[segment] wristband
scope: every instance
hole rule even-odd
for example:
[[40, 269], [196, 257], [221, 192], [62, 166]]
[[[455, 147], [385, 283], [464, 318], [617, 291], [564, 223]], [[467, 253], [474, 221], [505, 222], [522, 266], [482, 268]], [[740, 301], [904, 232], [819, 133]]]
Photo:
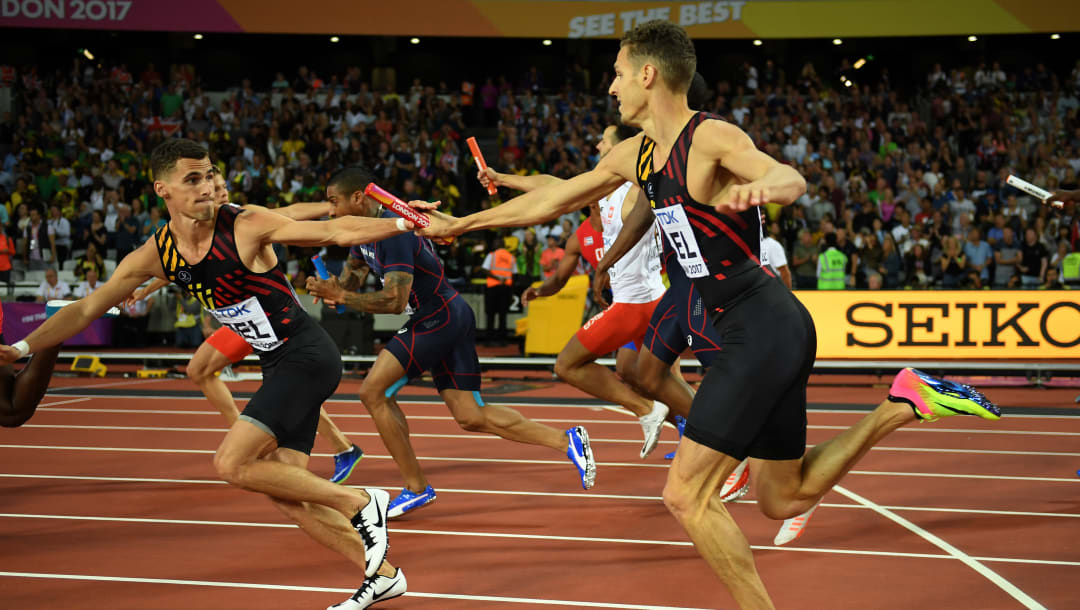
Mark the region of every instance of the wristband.
[[22, 358], [26, 356], [30, 353], [29, 346], [27, 342], [22, 339], [11, 346], [19, 352], [19, 358]]
[[396, 221], [396, 226], [398, 230], [404, 232], [408, 231], [405, 219], [399, 217]]

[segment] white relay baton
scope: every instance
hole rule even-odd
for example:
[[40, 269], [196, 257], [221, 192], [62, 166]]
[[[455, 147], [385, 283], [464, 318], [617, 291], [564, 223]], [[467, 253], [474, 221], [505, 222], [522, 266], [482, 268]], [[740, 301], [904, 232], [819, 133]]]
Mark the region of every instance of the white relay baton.
[[1053, 194], [1037, 186], [1014, 175], [1009, 175], [1006, 180], [1007, 184], [1022, 191], [1040, 199], [1043, 203], [1048, 203], [1057, 207], [1063, 207], [1063, 202], [1052, 202], [1048, 201]]

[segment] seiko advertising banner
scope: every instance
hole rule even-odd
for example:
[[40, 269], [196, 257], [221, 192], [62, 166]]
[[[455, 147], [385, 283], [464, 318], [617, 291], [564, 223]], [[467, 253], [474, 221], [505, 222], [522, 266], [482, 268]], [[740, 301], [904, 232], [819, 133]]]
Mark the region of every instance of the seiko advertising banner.
[[954, 35], [1072, 31], [1080, 30], [1080, 1], [1063, 0], [731, 0], [688, 2], [631, 2], [513, 0], [421, 0], [390, 2], [375, 0], [186, 0], [172, 3], [160, 0], [0, 0], [0, 27], [76, 28], [196, 32], [300, 33], [305, 34], [572, 38], [617, 38], [639, 22], [662, 18], [683, 25], [694, 38], [789, 38]]
[[816, 324], [819, 358], [836, 359], [996, 359], [1080, 359], [1080, 305], [1075, 291], [800, 291], [795, 294], [809, 310]]

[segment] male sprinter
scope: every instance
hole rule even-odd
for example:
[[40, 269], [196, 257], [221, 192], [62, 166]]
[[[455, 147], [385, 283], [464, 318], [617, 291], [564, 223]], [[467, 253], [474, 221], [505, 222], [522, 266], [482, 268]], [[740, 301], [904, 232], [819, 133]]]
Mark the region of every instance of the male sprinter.
[[[406, 418], [393, 396], [405, 382], [431, 370], [438, 391], [461, 428], [496, 435], [509, 440], [550, 447], [566, 454], [578, 470], [583, 488], [590, 489], [595, 482], [595, 464], [585, 428], [579, 426], [562, 431], [532, 421], [506, 406], [486, 404], [480, 397], [481, 377], [475, 346], [476, 326], [472, 309], [448, 283], [442, 266], [429, 240], [406, 233], [352, 249], [352, 258], [363, 258], [371, 271], [383, 280], [380, 292], [360, 293], [345, 290], [336, 278], [325, 280], [308, 278], [308, 292], [331, 303], [344, 304], [353, 309], [373, 313], [400, 313], [407, 310], [412, 316], [379, 355], [360, 387], [360, 398], [374, 420], [383, 441], [405, 479], [405, 489], [390, 503], [389, 516], [394, 518], [435, 501], [436, 493], [425, 477], [411, 445]], [[327, 195], [336, 216], [394, 217], [392, 212], [380, 210], [379, 202], [364, 194], [365, 187], [374, 181], [372, 173], [362, 167], [342, 169], [328, 181]]]
[[[187, 377], [197, 385], [209, 402], [223, 415], [230, 426], [234, 423], [240, 413], [233, 396], [219, 373], [231, 365], [241, 361], [254, 351], [246, 340], [228, 327], [219, 323], [217, 328], [198, 348], [186, 368]], [[334, 456], [335, 470], [329, 481], [340, 484], [346, 480], [362, 457], [362, 451], [345, 436], [330, 418], [324, 408], [320, 408], [318, 434], [328, 441], [335, 452]], [[330, 215], [331, 209], [330, 203], [296, 203], [285, 207], [270, 209], [252, 205], [242, 206], [246, 209], [258, 208], [280, 214], [295, 220], [314, 220]], [[217, 203], [224, 205], [230, 203], [226, 180], [214, 166], [214, 196]], [[132, 296], [132, 300], [141, 300], [168, 284], [167, 279], [153, 281], [150, 286], [137, 290]], [[209, 320], [217, 321], [211, 316]]]
[[[458, 219], [435, 213], [425, 235], [448, 236], [490, 227], [532, 225], [574, 209], [579, 201], [604, 194], [627, 180], [636, 180], [646, 193], [686, 275], [693, 279], [723, 344], [699, 389], [664, 490], [665, 503], [688, 533], [696, 548], [743, 608], [774, 607], [758, 574], [749, 545], [722, 502], [715, 501], [716, 491], [743, 459], [753, 456], [758, 505], [769, 518], [785, 519], [809, 510], [877, 441], [909, 422], [965, 413], [998, 420], [999, 410], [974, 389], [905, 369], [898, 374], [887, 399], [857, 425], [806, 452], [806, 383], [813, 365], [816, 339], [812, 318], [794, 295], [759, 265], [760, 223], [755, 206], [768, 202], [791, 204], [805, 191], [805, 181], [797, 172], [758, 151], [748, 136], [737, 127], [689, 109], [685, 96], [697, 63], [693, 45], [683, 28], [664, 20], [638, 24], [623, 36], [610, 91], [618, 100], [622, 122], [643, 128], [643, 135], [621, 143], [592, 170], [567, 181], [546, 186], [491, 209]], [[430, 210], [436, 205], [418, 201], [413, 206]], [[635, 206], [636, 213], [652, 214], [650, 207]]]
[[278, 214], [218, 204], [214, 199], [212, 167], [207, 150], [189, 139], [169, 139], [156, 147], [151, 156], [155, 193], [165, 201], [172, 219], [154, 237], [123, 259], [107, 283], [87, 297], [62, 309], [22, 341], [0, 348], [0, 364], [6, 364], [41, 349], [52, 347], [78, 332], [151, 277], [166, 278], [197, 297], [214, 316], [244, 337], [260, 353], [264, 382], [224, 438], [213, 461], [220, 476], [234, 486], [264, 494], [309, 537], [343, 555], [364, 570], [365, 581], [345, 607], [355, 610], [404, 593], [407, 585], [403, 572], [384, 561], [388, 547], [385, 512], [390, 495], [378, 489], [361, 490], [331, 483], [306, 470], [321, 405], [336, 389], [343, 369], [334, 341], [300, 307], [277, 265], [272, 242], [308, 246], [361, 243], [400, 234], [409, 224], [392, 220], [343, 218], [324, 222], [295, 221]]
[[[558, 355], [554, 371], [564, 381], [594, 396], [620, 405], [638, 416], [643, 429], [644, 442], [639, 455], [643, 459], [656, 447], [668, 410], [667, 405], [644, 398], [616, 376], [609, 368], [596, 364], [597, 359], [630, 344], [639, 345], [646, 331], [649, 319], [665, 290], [661, 279], [657, 236], [647, 234], [640, 237], [609, 274], [614, 303], [586, 322]], [[627, 181], [608, 196], [589, 204], [590, 212], [589, 222], [581, 224], [575, 234], [581, 253], [594, 267], [605, 249], [614, 242], [634, 201], [642, 192]], [[477, 175], [485, 187], [489, 182], [527, 192], [561, 179], [547, 175], [521, 176], [500, 174], [490, 169]], [[610, 125], [606, 128], [596, 147], [601, 160], [621, 141], [635, 134], [634, 128]], [[550, 277], [540, 288], [535, 296], [549, 296], [565, 286], [566, 277], [557, 285]], [[597, 274], [594, 282], [600, 284], [604, 274]]]

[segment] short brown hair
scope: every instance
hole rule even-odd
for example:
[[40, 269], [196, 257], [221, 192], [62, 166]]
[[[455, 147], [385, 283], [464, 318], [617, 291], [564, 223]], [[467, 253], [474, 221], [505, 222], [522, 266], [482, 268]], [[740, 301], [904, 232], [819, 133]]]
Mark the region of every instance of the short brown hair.
[[676, 93], [687, 93], [696, 71], [696, 53], [692, 42], [683, 28], [666, 20], [653, 20], [638, 25], [624, 34], [620, 46], [628, 48], [628, 56], [635, 61], [647, 57], [653, 59], [657, 62], [662, 80]]
[[154, 180], [160, 180], [175, 168], [181, 158], [200, 160], [210, 157], [207, 149], [192, 140], [180, 138], [171, 138], [156, 146], [151, 154], [151, 172]]

